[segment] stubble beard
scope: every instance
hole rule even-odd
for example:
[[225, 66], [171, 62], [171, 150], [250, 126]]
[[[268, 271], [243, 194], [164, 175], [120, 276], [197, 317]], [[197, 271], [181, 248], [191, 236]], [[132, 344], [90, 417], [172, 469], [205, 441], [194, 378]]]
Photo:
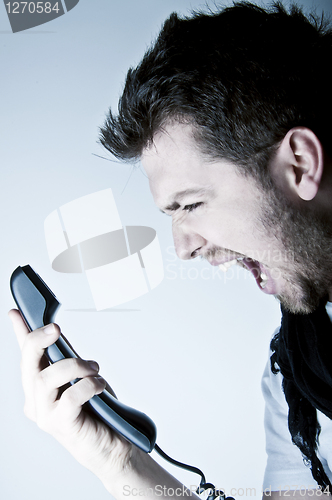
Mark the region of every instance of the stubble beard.
[[265, 191], [261, 221], [270, 234], [278, 238], [285, 254], [293, 256], [284, 268], [280, 270], [283, 278], [287, 284], [284, 291], [275, 296], [285, 308], [291, 312], [296, 313], [307, 314], [315, 310], [321, 299], [328, 298], [328, 294], [332, 287], [332, 226], [331, 219], [324, 214], [314, 213], [303, 205], [296, 207], [280, 192], [276, 186], [271, 187]]

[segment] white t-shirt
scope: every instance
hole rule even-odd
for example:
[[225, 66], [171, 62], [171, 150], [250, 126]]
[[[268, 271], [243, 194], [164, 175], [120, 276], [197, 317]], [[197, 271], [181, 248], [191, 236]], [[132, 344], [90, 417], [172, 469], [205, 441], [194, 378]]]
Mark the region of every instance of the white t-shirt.
[[[275, 376], [271, 371], [269, 358], [262, 380], [262, 389], [266, 404], [265, 412], [266, 449], [268, 457], [263, 486], [264, 491], [277, 491], [303, 489], [317, 489], [317, 484], [312, 476], [310, 468], [304, 464], [302, 455], [299, 449], [292, 443], [290, 433], [288, 429], [288, 406], [282, 388], [282, 376], [280, 372]], [[321, 461], [327, 475], [332, 483], [332, 421], [321, 412], [317, 410], [318, 421], [321, 426], [317, 456]], [[332, 304], [331, 301], [325, 306], [332, 322]]]

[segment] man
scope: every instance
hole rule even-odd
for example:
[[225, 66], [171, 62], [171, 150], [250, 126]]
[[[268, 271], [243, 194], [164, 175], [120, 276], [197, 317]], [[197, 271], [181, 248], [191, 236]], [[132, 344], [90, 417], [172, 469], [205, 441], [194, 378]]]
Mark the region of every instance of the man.
[[[264, 377], [264, 389], [267, 400], [267, 446], [269, 454], [265, 487], [271, 486], [274, 496], [288, 496], [287, 490], [297, 485], [295, 497], [319, 496], [330, 487], [332, 476], [331, 437], [332, 399], [329, 361], [331, 324], [325, 309], [327, 299], [332, 297], [331, 228], [331, 107], [329, 69], [332, 52], [332, 31], [313, 18], [309, 20], [294, 6], [289, 13], [278, 3], [270, 11], [242, 2], [215, 15], [197, 14], [183, 21], [174, 14], [167, 20], [158, 39], [137, 68], [129, 71], [117, 117], [110, 113], [101, 133], [101, 142], [114, 155], [125, 160], [141, 159], [157, 206], [172, 218], [174, 240], [178, 255], [186, 259], [202, 256], [215, 266], [234, 261], [251, 271], [263, 292], [277, 296], [283, 307], [283, 325], [271, 344], [273, 354]], [[48, 367], [42, 364], [43, 351], [59, 337], [59, 328], [53, 324], [29, 334], [16, 311], [11, 313], [22, 352], [23, 381], [26, 397], [26, 414], [59, 440], [80, 462], [95, 473], [117, 499], [125, 496], [124, 485], [145, 489], [160, 485], [175, 489], [182, 486], [147, 455], [132, 446], [82, 410], [82, 405], [105, 388], [105, 381], [98, 376], [98, 365], [81, 360], [64, 360]], [[76, 377], [82, 379], [70, 388], [58, 391]], [[304, 467], [302, 455], [310, 467]]]

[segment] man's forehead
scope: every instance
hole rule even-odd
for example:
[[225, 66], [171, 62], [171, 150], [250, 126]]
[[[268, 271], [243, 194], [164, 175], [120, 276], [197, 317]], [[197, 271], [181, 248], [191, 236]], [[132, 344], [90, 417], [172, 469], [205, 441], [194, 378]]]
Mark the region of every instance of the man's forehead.
[[194, 138], [193, 127], [187, 124], [171, 124], [155, 136], [154, 143], [144, 151], [141, 160], [149, 181], [152, 194], [157, 205], [162, 208], [194, 195], [213, 195], [220, 185], [228, 185], [230, 189], [236, 189], [237, 174], [235, 166], [225, 159], [208, 159], [202, 155]]
[[200, 154], [194, 135], [194, 128], [192, 125], [173, 122], [169, 122], [153, 136], [153, 140], [149, 146], [144, 149], [142, 157], [145, 158], [154, 158], [158, 157], [162, 158], [166, 156], [196, 156]]
[[198, 198], [204, 195], [212, 195], [215, 187], [208, 175], [204, 175], [204, 167], [191, 165], [178, 164], [178, 165], [172, 163], [155, 165], [152, 161], [145, 169], [147, 173], [149, 180], [150, 189], [156, 204], [162, 211], [175, 209], [175, 205], [186, 202], [190, 199]]
[[154, 157], [142, 157], [142, 163], [149, 181], [151, 191], [154, 197], [162, 198], [164, 205], [175, 200], [180, 201], [185, 197], [197, 194], [202, 194], [210, 187], [209, 176], [204, 174], [205, 169], [203, 165], [187, 159], [182, 159], [178, 157], [167, 156], [162, 158], [157, 155]]

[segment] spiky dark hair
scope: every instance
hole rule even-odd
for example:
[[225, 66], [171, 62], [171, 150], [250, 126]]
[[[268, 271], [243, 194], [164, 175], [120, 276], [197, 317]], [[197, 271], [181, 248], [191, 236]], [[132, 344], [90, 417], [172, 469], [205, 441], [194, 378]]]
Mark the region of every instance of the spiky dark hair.
[[268, 8], [263, 8], [248, 2], [242, 1], [214, 13], [195, 12], [189, 17], [180, 18], [175, 12], [167, 19], [157, 39], [136, 68], [129, 69], [116, 116], [110, 110], [101, 132], [100, 141], [113, 155], [123, 160], [137, 160], [156, 134], [170, 119], [193, 124], [198, 143], [203, 153], [214, 158], [225, 158], [235, 162], [259, 178], [264, 176], [267, 160], [289, 129], [295, 126], [306, 126], [316, 134], [327, 150], [331, 150], [332, 98], [331, 86], [332, 32], [330, 24], [314, 15], [305, 15], [299, 7], [292, 5], [288, 10], [278, 1]]

